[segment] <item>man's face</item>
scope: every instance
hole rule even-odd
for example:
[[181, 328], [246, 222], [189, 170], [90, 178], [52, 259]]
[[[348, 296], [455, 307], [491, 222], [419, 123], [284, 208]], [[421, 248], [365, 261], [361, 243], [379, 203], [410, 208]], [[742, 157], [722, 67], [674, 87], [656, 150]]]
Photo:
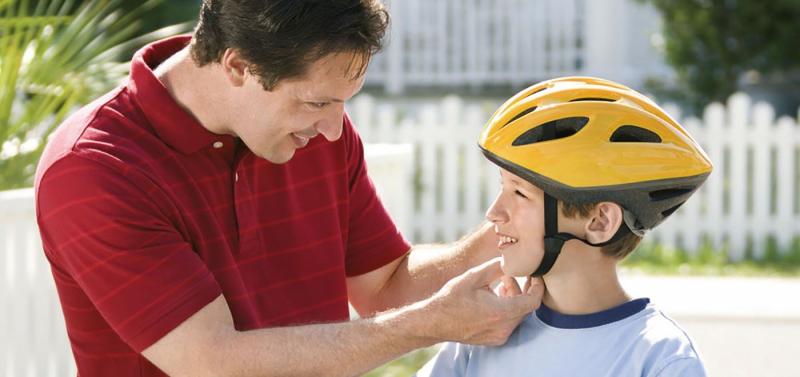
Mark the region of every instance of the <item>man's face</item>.
[[311, 139], [321, 135], [331, 142], [341, 137], [343, 122], [344, 102], [357, 93], [363, 85], [363, 75], [355, 79], [349, 70], [358, 68], [360, 64], [359, 58], [349, 53], [329, 54], [313, 63], [304, 77], [282, 80], [270, 91], [265, 91], [257, 77], [248, 72], [244, 83], [236, 95], [237, 101], [235, 108], [237, 121], [230, 127], [253, 153], [273, 163], [280, 164], [290, 160], [297, 149], [305, 147]]
[[530, 275], [540, 265], [544, 252], [544, 196], [542, 190], [522, 179], [503, 169], [500, 169], [502, 189], [486, 214], [486, 218], [495, 225], [495, 231], [498, 236], [498, 247], [502, 257], [501, 267], [506, 275], [521, 277]]

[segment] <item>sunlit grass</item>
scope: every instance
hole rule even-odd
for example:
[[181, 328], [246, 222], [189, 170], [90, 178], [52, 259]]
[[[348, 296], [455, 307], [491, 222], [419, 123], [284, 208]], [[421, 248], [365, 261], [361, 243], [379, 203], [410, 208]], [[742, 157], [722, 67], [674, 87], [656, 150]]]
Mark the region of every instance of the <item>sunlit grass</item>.
[[364, 375], [366, 377], [406, 377], [411, 376], [425, 364], [438, 350], [438, 346], [435, 346], [411, 352]]
[[748, 246], [743, 259], [738, 261], [733, 261], [728, 257], [729, 253], [723, 248], [717, 249], [706, 243], [693, 253], [677, 248], [668, 248], [661, 245], [649, 244], [642, 245], [620, 264], [624, 268], [652, 274], [667, 275], [745, 276], [769, 276], [800, 277], [800, 241], [796, 238], [788, 250], [779, 250], [774, 239], [768, 239], [761, 253], [755, 253], [752, 245]]

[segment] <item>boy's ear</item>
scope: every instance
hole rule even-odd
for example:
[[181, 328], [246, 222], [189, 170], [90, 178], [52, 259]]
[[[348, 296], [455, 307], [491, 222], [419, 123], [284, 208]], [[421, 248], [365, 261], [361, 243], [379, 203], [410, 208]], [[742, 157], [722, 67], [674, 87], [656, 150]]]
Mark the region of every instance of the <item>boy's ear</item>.
[[610, 202], [601, 202], [593, 209], [591, 219], [587, 223], [585, 228], [586, 236], [586, 240], [592, 243], [600, 243], [605, 242], [611, 239], [623, 223], [623, 215], [622, 208], [617, 204]]
[[243, 59], [239, 52], [229, 47], [223, 54], [220, 62], [224, 72], [228, 80], [233, 86], [238, 87], [242, 86], [245, 80], [245, 76], [249, 65], [245, 59]]

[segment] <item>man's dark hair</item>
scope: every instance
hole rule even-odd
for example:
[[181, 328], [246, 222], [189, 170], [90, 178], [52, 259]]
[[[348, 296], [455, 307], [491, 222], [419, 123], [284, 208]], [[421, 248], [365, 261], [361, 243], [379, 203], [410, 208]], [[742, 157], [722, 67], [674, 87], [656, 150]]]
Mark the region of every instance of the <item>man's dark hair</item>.
[[250, 71], [258, 77], [266, 90], [271, 90], [283, 79], [300, 77], [305, 74], [310, 64], [331, 53], [353, 53], [353, 63], [360, 64], [356, 67], [349, 67], [354, 79], [364, 74], [371, 56], [382, 49], [382, 41], [389, 22], [389, 15], [379, 0], [203, 0], [199, 18], [192, 41], [191, 52], [196, 64], [203, 66], [220, 61], [226, 49], [231, 48], [237, 50], [248, 63]]

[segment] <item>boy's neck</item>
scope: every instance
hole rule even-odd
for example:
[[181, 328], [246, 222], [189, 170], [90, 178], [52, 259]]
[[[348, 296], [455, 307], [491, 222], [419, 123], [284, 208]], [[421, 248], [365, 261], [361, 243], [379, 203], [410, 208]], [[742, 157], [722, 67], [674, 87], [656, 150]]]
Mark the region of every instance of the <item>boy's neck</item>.
[[[594, 313], [609, 309], [630, 301], [630, 296], [625, 292], [618, 279], [615, 260], [606, 260], [591, 262], [583, 259], [581, 263], [574, 263], [570, 266], [555, 266], [551, 272], [544, 276], [546, 290], [542, 303], [558, 313], [574, 315]], [[567, 263], [570, 259], [566, 258], [558, 261]]]

